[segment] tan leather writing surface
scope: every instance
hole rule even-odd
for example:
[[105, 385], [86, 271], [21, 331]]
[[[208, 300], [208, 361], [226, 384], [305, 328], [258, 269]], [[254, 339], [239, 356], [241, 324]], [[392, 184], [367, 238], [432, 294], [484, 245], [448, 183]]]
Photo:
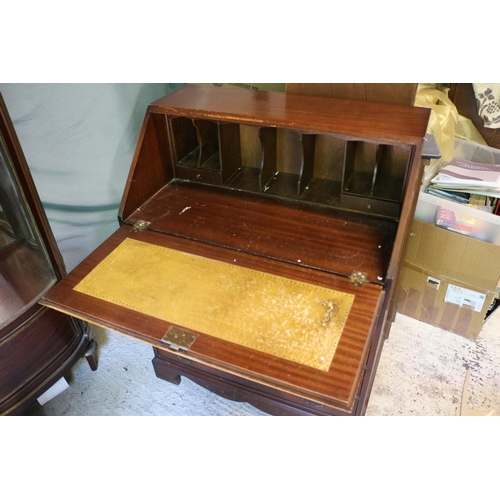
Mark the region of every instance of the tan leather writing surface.
[[273, 275], [226, 263], [130, 239], [126, 239], [103, 261], [75, 287], [76, 291], [164, 320], [177, 325], [324, 371], [328, 371], [354, 299], [353, 295]]

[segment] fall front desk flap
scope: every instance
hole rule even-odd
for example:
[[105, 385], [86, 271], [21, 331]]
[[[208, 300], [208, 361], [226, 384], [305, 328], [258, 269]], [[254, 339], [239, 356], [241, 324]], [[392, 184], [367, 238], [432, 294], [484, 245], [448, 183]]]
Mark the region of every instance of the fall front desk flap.
[[328, 370], [353, 301], [353, 295], [214, 260], [127, 238], [85, 278], [75, 287], [76, 291], [197, 331], [263, 352], [322, 370]]
[[132, 226], [124, 225], [44, 296], [43, 304], [103, 327], [128, 335], [160, 348], [168, 348], [162, 341], [169, 329], [175, 326], [196, 333], [196, 339], [186, 355], [212, 363], [220, 363], [234, 371], [249, 373], [298, 388], [302, 391], [316, 391], [319, 384], [325, 397], [348, 404], [357, 385], [373, 325], [384, 294], [381, 287], [370, 283], [355, 287], [346, 277], [293, 265], [151, 231], [135, 232]]

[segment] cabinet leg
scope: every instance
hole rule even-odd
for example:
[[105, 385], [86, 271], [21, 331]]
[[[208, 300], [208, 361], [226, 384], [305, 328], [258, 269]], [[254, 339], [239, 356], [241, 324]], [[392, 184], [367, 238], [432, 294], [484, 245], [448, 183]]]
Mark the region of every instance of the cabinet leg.
[[96, 371], [98, 367], [97, 350], [98, 343], [94, 340], [91, 340], [89, 344], [88, 348], [84, 355], [92, 371]]
[[171, 383], [178, 386], [181, 382], [181, 377], [179, 371], [173, 366], [172, 366], [166, 361], [155, 356], [152, 361], [155, 373], [157, 377]]

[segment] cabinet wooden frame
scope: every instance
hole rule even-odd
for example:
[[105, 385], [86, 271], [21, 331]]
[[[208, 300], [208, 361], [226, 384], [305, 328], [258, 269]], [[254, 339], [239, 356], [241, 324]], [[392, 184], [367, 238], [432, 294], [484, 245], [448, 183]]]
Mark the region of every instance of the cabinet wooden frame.
[[[40, 305], [38, 301], [45, 290], [66, 275], [63, 259], [58, 248], [5, 103], [0, 94], [0, 144], [6, 165], [1, 165], [9, 175], [1, 178], [3, 183], [0, 187], [0, 207], [5, 214], [5, 218], [0, 225], [0, 243], [4, 241], [2, 237], [6, 235], [14, 241], [10, 245], [0, 245], [0, 269], [2, 301], [7, 293], [2, 287], [8, 287], [9, 297], [20, 297], [19, 306], [11, 310], [0, 330], [0, 415], [16, 415], [22, 412], [57, 381], [68, 374], [78, 359], [95, 347], [90, 337], [88, 326], [79, 320]], [[91, 358], [90, 364], [96, 369], [95, 358]]]
[[[419, 164], [430, 110], [406, 106], [268, 92], [186, 85], [148, 106], [119, 211], [120, 228], [42, 299], [45, 305], [151, 344], [155, 353], [154, 365], [158, 376], [177, 383], [181, 374], [226, 397], [247, 401], [274, 414], [355, 415], [364, 414], [384, 339], [394, 315], [393, 292], [417, 200], [422, 171]], [[201, 331], [188, 351], [173, 352], [161, 340], [172, 324], [157, 318], [75, 291], [75, 287], [126, 239], [147, 243], [240, 266], [354, 295], [354, 301], [329, 370], [323, 371], [216, 338]], [[387, 172], [397, 178], [398, 193], [358, 192], [351, 197], [362, 199], [362, 208], [342, 199], [347, 170], [371, 172], [372, 179]], [[368, 165], [367, 154], [358, 166], [355, 153], [365, 145], [367, 152], [379, 148], [376, 167]], [[364, 276], [360, 284], [353, 277], [353, 273]]]

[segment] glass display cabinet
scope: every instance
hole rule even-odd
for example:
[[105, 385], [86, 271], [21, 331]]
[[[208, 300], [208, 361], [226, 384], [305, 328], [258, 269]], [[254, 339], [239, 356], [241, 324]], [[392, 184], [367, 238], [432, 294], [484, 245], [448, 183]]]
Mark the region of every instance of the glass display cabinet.
[[0, 94], [0, 415], [20, 413], [37, 398], [68, 372], [81, 356], [86, 355], [92, 370], [97, 368], [95, 353], [96, 347], [87, 324], [37, 304], [43, 295], [66, 274], [63, 261], [50, 228], [3, 99]]

